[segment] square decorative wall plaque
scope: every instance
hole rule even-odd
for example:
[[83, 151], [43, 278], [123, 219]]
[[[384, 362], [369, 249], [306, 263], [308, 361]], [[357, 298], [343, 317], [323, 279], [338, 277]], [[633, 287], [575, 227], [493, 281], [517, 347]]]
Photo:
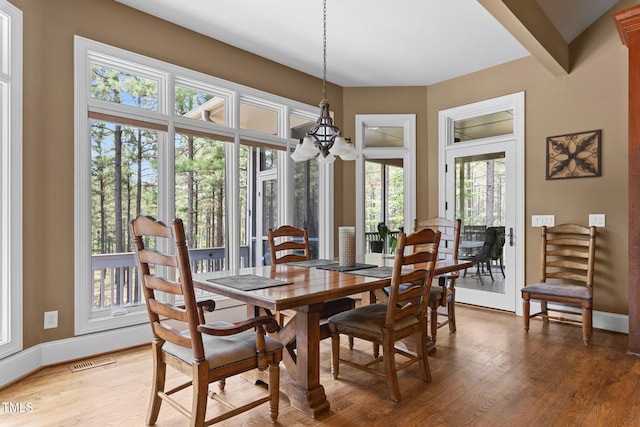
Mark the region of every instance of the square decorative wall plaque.
[[546, 180], [569, 178], [596, 177], [601, 175], [600, 161], [601, 157], [601, 130], [595, 130], [562, 135], [547, 137], [547, 157]]

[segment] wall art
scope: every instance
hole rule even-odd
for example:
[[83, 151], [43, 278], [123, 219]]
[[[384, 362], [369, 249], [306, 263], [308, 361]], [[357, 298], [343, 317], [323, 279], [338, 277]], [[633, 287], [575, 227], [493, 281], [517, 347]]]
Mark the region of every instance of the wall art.
[[547, 137], [547, 155], [546, 180], [570, 178], [593, 177], [601, 176], [601, 130], [593, 130], [562, 135]]

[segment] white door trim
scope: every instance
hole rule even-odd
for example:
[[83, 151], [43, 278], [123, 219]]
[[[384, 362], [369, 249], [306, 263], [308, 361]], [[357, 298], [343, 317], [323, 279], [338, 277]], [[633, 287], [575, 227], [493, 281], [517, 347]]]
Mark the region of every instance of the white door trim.
[[[439, 179], [439, 211], [441, 216], [447, 216], [446, 208], [446, 188], [445, 171], [447, 150], [454, 145], [454, 129], [453, 125], [455, 121], [507, 110], [513, 110], [513, 134], [509, 138], [515, 140], [515, 150], [514, 159], [516, 167], [515, 176], [515, 211], [513, 239], [516, 250], [514, 255], [515, 283], [508, 285], [516, 287], [514, 306], [516, 314], [522, 315], [522, 304], [519, 304], [519, 294], [518, 289], [524, 284], [525, 215], [524, 206], [525, 193], [524, 179], [525, 175], [524, 150], [525, 137], [524, 130], [524, 92], [516, 93], [440, 111], [439, 116], [439, 176], [443, 179]], [[491, 142], [487, 139], [472, 141], [464, 144], [479, 144]], [[504, 138], [493, 138], [497, 141], [504, 140]], [[449, 216], [453, 216], [453, 210], [451, 210]], [[509, 244], [509, 236], [506, 243]]]

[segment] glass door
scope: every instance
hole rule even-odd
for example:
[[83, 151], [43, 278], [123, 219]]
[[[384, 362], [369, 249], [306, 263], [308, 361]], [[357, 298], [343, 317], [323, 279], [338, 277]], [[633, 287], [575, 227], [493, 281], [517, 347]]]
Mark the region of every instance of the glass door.
[[[372, 252], [389, 254], [394, 252], [398, 233], [404, 229], [404, 173], [402, 159], [380, 159], [378, 160], [365, 160], [364, 192], [366, 253]], [[382, 236], [379, 232], [384, 231]]]
[[257, 232], [256, 253], [256, 265], [268, 265], [270, 261], [268, 242], [267, 229], [278, 227], [278, 201], [277, 178], [275, 173], [271, 174], [261, 174], [258, 180], [257, 209]]
[[255, 242], [254, 249], [255, 257], [255, 261], [253, 265], [258, 266], [270, 264], [270, 257], [267, 232], [269, 228], [277, 228], [280, 223], [278, 182], [278, 151], [262, 147], [256, 149], [258, 168], [255, 185], [256, 193]]
[[460, 302], [511, 311], [515, 311], [515, 273], [514, 262], [515, 246], [512, 239], [515, 220], [515, 204], [512, 199], [515, 192], [515, 180], [508, 178], [514, 173], [513, 160], [514, 141], [507, 141], [464, 147], [450, 148], [447, 153], [447, 205], [452, 207], [456, 217], [462, 220], [461, 240], [459, 258], [473, 261], [475, 266], [462, 273], [460, 278], [456, 281], [456, 299]]

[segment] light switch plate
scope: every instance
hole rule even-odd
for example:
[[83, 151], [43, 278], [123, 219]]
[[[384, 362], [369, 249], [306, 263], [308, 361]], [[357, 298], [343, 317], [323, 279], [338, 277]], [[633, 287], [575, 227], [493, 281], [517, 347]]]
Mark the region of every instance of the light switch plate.
[[539, 227], [544, 226], [551, 227], [555, 225], [555, 215], [532, 215], [531, 220], [531, 226], [534, 227]]
[[604, 227], [605, 227], [605, 214], [589, 214], [589, 226]]

